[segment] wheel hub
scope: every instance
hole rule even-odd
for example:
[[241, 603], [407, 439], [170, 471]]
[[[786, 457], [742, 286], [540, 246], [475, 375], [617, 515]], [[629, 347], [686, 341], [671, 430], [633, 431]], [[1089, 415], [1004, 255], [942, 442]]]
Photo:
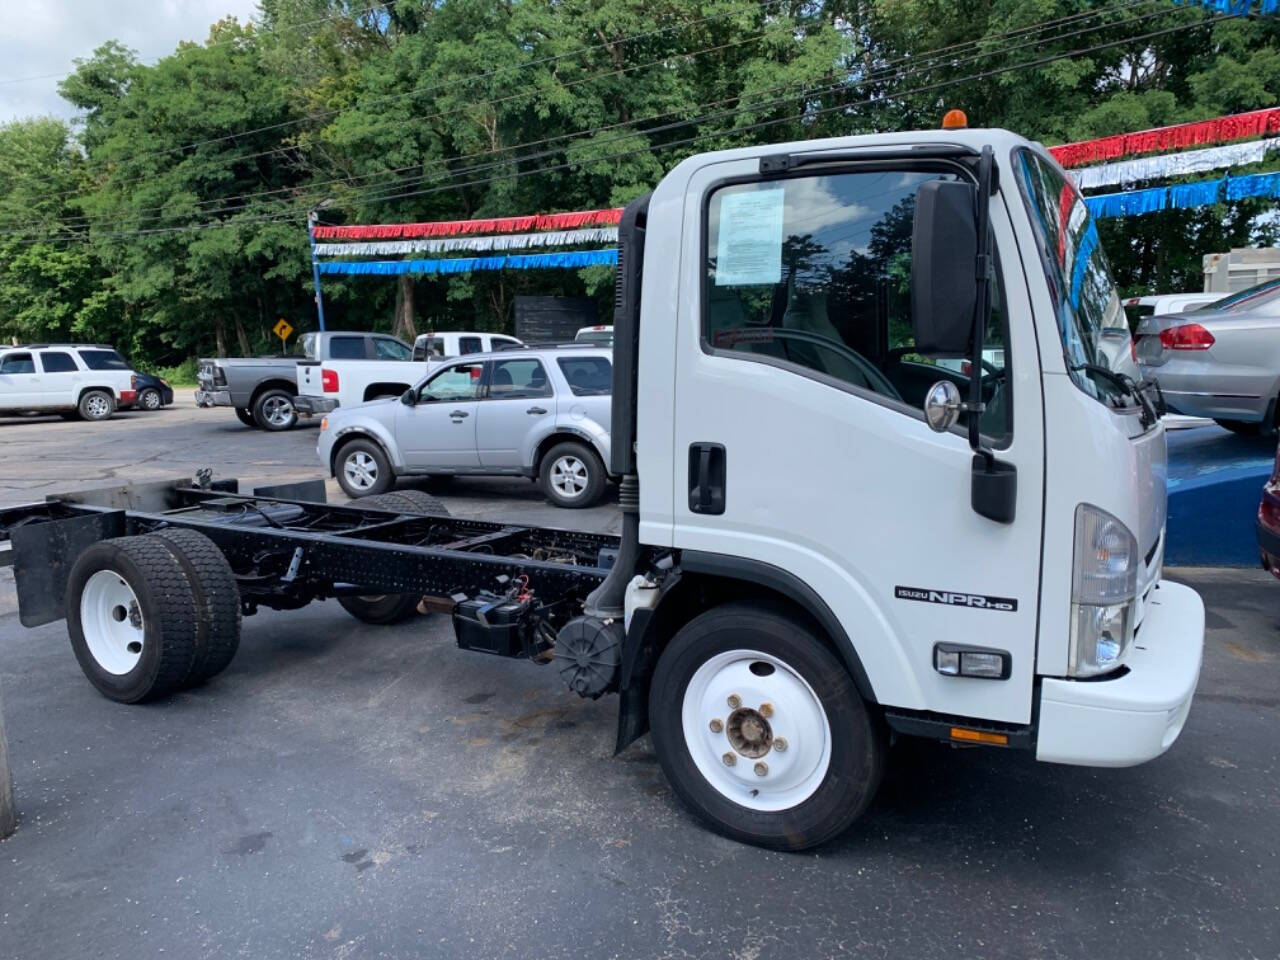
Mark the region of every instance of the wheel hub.
[[743, 707], [736, 710], [729, 716], [726, 728], [726, 734], [731, 745], [736, 752], [746, 757], [754, 759], [764, 756], [771, 749], [774, 737], [772, 729], [767, 719], [755, 709]]

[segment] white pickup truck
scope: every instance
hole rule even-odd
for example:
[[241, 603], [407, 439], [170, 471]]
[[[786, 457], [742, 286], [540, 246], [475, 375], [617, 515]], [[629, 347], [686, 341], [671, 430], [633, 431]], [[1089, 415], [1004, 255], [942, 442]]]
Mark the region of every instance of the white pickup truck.
[[522, 341], [516, 338], [498, 334], [460, 331], [442, 331], [422, 334], [415, 339], [412, 358], [420, 360], [462, 356], [524, 345]]
[[424, 376], [430, 368], [430, 361], [412, 359], [412, 348], [393, 337], [373, 334], [331, 338], [326, 359], [306, 359], [298, 361], [295, 371], [297, 391], [293, 406], [299, 415], [307, 417], [325, 414], [340, 406], [349, 407], [382, 397], [399, 396]]

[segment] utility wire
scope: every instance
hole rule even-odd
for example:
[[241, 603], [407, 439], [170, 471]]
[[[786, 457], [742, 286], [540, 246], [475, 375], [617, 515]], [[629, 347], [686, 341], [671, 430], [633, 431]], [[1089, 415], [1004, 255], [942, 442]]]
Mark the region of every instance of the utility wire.
[[[904, 55], [877, 65], [873, 69], [875, 73], [880, 73], [899, 63], [943, 60], [942, 54], [968, 47], [975, 47], [1028, 32], [1043, 30], [1058, 24], [1101, 16], [1155, 3], [1161, 8], [1158, 12], [1162, 14], [1175, 12], [1178, 8], [1167, 6], [1167, 0], [1131, 0], [1118, 5], [1045, 21], [1002, 33], [954, 44], [918, 55]], [[445, 113], [424, 114], [372, 124], [366, 131], [370, 132], [417, 123], [463, 110], [478, 110], [500, 101], [484, 100]], [[295, 149], [302, 151], [302, 146], [278, 147], [254, 153], [239, 155], [224, 155], [208, 159], [209, 169], [232, 163], [239, 163]], [[397, 173], [417, 168], [421, 164], [414, 164], [392, 170], [331, 180], [325, 183], [346, 182]], [[154, 172], [127, 179], [114, 181], [113, 185], [122, 186], [154, 179]], [[793, 85], [793, 81], [756, 92], [766, 93]], [[121, 163], [147, 158], [148, 154], [122, 157]], [[242, 131], [228, 136], [242, 136], [255, 131]], [[870, 82], [870, 76], [858, 77], [859, 82]], [[237, 198], [231, 197], [204, 203], [215, 203]], [[672, 55], [672, 59], [693, 54]], [[284, 192], [292, 188], [279, 188], [276, 192]]]
[[[1080, 48], [1022, 63], [1010, 65], [866, 99], [813, 110], [808, 110], [731, 129], [704, 133], [662, 144], [595, 157], [587, 161], [573, 161], [460, 184], [451, 184], [386, 196], [383, 200], [398, 199], [531, 176], [543, 175], [587, 163], [597, 163], [686, 146], [712, 138], [741, 134], [799, 120], [808, 120], [837, 111], [847, 111], [857, 107], [884, 104], [910, 96], [948, 88], [963, 83], [978, 81], [1013, 72], [1035, 68], [1059, 61], [1187, 30], [1206, 27], [1230, 19], [1239, 19], [1240, 15], [1223, 14], [1194, 23], [1182, 24], [1136, 36]], [[298, 217], [302, 211], [298, 209], [291, 218], [283, 210], [278, 217], [221, 221], [199, 225], [97, 234], [100, 239], [119, 239], [143, 235], [184, 232], [188, 230], [238, 226], [255, 222], [285, 222]], [[759, 107], [752, 107], [735, 113], [751, 111]]]
[[[1041, 24], [1027, 26], [1002, 34], [989, 36], [963, 44], [955, 44], [937, 51], [930, 51], [915, 57], [904, 57], [888, 63], [903, 62], [907, 60], [917, 61], [908, 70], [891, 72], [887, 70], [887, 64], [859, 77], [852, 81], [843, 80], [825, 87], [799, 91], [787, 97], [748, 106], [739, 111], [732, 111], [728, 115], [762, 109], [782, 103], [789, 103], [796, 96], [814, 96], [855, 86], [898, 80], [932, 69], [931, 64], [943, 59], [935, 54], [965, 46], [974, 46], [980, 43], [990, 43], [1010, 35], [1017, 35], [1044, 29], [1051, 25], [1058, 25], [1062, 20], [1079, 21], [1083, 16], [1078, 14], [1072, 17], [1048, 21]], [[959, 60], [953, 58], [940, 66], [954, 67], [999, 54], [1005, 54], [1030, 46], [1051, 42], [1058, 42], [1069, 37], [1113, 26], [1129, 26], [1172, 11], [1162, 5], [1162, 9], [1154, 13], [1128, 19], [1121, 24], [1109, 23], [1058, 34], [1047, 38], [1040, 38], [1017, 45], [981, 53]], [[386, 180], [388, 175], [408, 170], [421, 169], [422, 164], [415, 164], [397, 169], [307, 184], [301, 187], [290, 186], [204, 201], [196, 205], [201, 207], [213, 204], [226, 204], [234, 200], [242, 199], [249, 200], [281, 193], [296, 192], [300, 189], [311, 190], [320, 187], [369, 179], [376, 177]], [[528, 146], [536, 146], [586, 134], [597, 134], [603, 131], [645, 122], [671, 115], [680, 111], [670, 111], [665, 113], [601, 127], [582, 130], [556, 136], [451, 158], [445, 163], [456, 163], [461, 160], [510, 152]], [[539, 158], [547, 153], [507, 159], [460, 170], [447, 167], [439, 167], [420, 176], [408, 178], [392, 183], [376, 183], [360, 188], [351, 196], [358, 200], [362, 195], [360, 191], [390, 188], [396, 189], [435, 178], [441, 175], [456, 175]], [[632, 131], [619, 137], [608, 139], [605, 143], [645, 136], [693, 125], [719, 118], [722, 114], [710, 114], [659, 127]], [[668, 62], [672, 57], [658, 60], [617, 71], [598, 77], [582, 78], [566, 86], [606, 77], [645, 67]], [[213, 210], [183, 211], [187, 214], [195, 212], [207, 215], [245, 210], [249, 204], [238, 204]], [[695, 57], [753, 39], [757, 39], [760, 34], [740, 41], [682, 55], [684, 57]], [[1088, 16], [1144, 5], [1150, 0], [1140, 0], [1121, 7], [1110, 8], [1106, 11], [1096, 11]], [[139, 222], [183, 215], [179, 212], [139, 218]], [[795, 85], [795, 81], [754, 92], [765, 93]], [[63, 223], [69, 225], [75, 222], [102, 218], [83, 217], [64, 218]], [[738, 96], [707, 104], [714, 106], [743, 99]], [[526, 95], [522, 94], [485, 103], [498, 103]], [[151, 207], [131, 212], [138, 213], [150, 210], [163, 210], [163, 207]], [[10, 226], [21, 226], [12, 222]]]

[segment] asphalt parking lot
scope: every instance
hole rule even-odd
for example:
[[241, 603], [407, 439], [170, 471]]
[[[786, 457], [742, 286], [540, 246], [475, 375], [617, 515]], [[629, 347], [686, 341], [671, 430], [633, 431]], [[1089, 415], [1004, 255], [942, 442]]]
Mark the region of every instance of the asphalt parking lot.
[[[11, 580], [0, 578], [0, 677], [21, 824], [0, 847], [0, 958], [659, 957], [1276, 957], [1280, 952], [1280, 584], [1259, 570], [1169, 570], [1202, 592], [1208, 612], [1206, 654], [1199, 693], [1183, 736], [1166, 756], [1134, 770], [1094, 770], [1037, 764], [1024, 754], [905, 741], [895, 745], [886, 784], [865, 818], [840, 840], [816, 852], [791, 856], [744, 847], [706, 832], [675, 802], [646, 739], [612, 758], [614, 701], [574, 698], [550, 669], [457, 652], [447, 617], [433, 616], [388, 629], [360, 625], [333, 603], [247, 618], [237, 661], [215, 681], [159, 704], [127, 708], [102, 699], [79, 674], [61, 622], [28, 631], [17, 622]], [[92, 424], [0, 419], [0, 504], [23, 502], [63, 489], [187, 475], [205, 464], [252, 483], [315, 476], [313, 428], [274, 436], [242, 428], [228, 410], [197, 411], [184, 394], [175, 409]], [[529, 481], [461, 481], [439, 492], [455, 512], [598, 530], [614, 529], [614, 506], [572, 513], [547, 506]]]

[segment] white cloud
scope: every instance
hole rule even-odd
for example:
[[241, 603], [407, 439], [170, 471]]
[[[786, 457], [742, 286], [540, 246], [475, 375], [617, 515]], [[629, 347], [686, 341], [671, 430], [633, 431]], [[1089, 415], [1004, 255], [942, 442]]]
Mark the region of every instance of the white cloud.
[[73, 69], [73, 59], [89, 56], [96, 47], [109, 40], [117, 40], [134, 50], [147, 63], [171, 53], [180, 41], [205, 41], [211, 24], [230, 14], [245, 22], [257, 14], [257, 0], [42, 0], [8, 11], [6, 28], [0, 32], [0, 123], [24, 116], [50, 114], [70, 118], [75, 110], [58, 96], [56, 89], [61, 76]]

